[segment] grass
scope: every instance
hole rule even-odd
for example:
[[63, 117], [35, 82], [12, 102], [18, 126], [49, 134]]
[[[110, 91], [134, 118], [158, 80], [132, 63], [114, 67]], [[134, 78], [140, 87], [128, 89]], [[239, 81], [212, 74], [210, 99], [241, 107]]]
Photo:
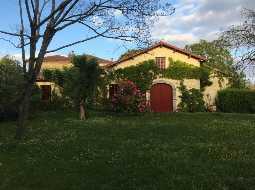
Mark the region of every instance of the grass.
[[25, 139], [18, 143], [13, 140], [15, 128], [15, 122], [0, 123], [0, 189], [13, 190], [77, 190], [81, 189], [96, 190], [130, 190], [189, 189], [220, 189], [224, 190], [247, 189], [255, 189], [255, 115], [237, 114], [202, 113], [190, 114], [181, 113], [169, 114], [150, 114], [134, 116], [112, 116], [101, 113], [93, 114], [88, 121], [78, 121], [76, 113], [54, 112], [47, 112], [36, 116], [29, 121]]

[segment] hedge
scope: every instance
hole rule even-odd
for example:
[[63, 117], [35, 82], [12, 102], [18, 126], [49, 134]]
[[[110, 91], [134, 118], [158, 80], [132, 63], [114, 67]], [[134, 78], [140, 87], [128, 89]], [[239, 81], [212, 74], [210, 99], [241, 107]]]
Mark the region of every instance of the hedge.
[[216, 100], [217, 110], [222, 112], [237, 113], [255, 113], [255, 92], [254, 90], [244, 89], [226, 89], [218, 92], [218, 95]]

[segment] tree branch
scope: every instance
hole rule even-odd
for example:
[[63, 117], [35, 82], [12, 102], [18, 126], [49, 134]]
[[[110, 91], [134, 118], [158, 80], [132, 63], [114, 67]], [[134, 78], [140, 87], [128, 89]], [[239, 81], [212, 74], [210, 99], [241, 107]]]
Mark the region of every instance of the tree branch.
[[29, 5], [28, 0], [25, 0], [25, 4], [26, 10], [30, 24], [31, 26], [33, 23], [33, 22], [31, 14]]
[[61, 11], [61, 9], [62, 9], [69, 5], [72, 1], [73, 0], [67, 0], [63, 1], [54, 11], [51, 11], [51, 13], [39, 23], [37, 27], [40, 27], [52, 18], [57, 12]]
[[[0, 30], [0, 33], [12, 36], [20, 37], [22, 35], [18, 33], [13, 33]], [[30, 36], [26, 34], [23, 34], [24, 37], [30, 38]]]
[[22, 58], [23, 73], [25, 74], [26, 72], [26, 62], [25, 47], [24, 31], [24, 25], [23, 14], [21, 0], [19, 0], [19, 6], [20, 22], [21, 26], [20, 33], [20, 40], [21, 44]]

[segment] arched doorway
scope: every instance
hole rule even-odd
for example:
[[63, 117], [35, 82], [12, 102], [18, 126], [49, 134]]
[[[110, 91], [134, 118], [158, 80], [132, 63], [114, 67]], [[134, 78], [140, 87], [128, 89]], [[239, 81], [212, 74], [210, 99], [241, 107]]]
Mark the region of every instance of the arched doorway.
[[171, 86], [167, 84], [161, 83], [156, 83], [151, 87], [150, 94], [150, 98], [151, 110], [154, 112], [173, 112], [173, 90]]

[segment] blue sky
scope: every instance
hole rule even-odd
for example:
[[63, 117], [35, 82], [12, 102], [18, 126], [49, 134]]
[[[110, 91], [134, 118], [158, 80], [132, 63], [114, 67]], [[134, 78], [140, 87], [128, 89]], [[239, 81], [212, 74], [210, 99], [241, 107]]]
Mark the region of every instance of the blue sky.
[[[177, 46], [182, 47], [186, 44], [190, 44], [196, 42], [200, 39], [212, 40], [217, 38], [219, 33], [231, 25], [238, 24], [242, 21], [240, 11], [244, 8], [255, 9], [255, 0], [172, 0], [165, 0], [171, 3], [176, 8], [176, 12], [171, 16], [159, 18], [155, 25], [151, 27], [152, 38], [155, 40], [164, 40]], [[134, 48], [135, 44], [122, 42], [108, 39], [99, 38], [64, 50], [56, 53], [66, 55], [72, 51], [73, 51], [77, 54], [85, 53], [108, 59], [116, 59], [129, 48]], [[19, 22], [18, 13], [17, 0], [1, 0], [0, 7], [0, 30], [16, 31]], [[59, 33], [51, 45], [54, 47], [82, 38], [86, 32], [77, 27], [73, 27], [72, 29]], [[14, 48], [7, 42], [0, 40], [0, 56], [8, 54], [17, 56], [20, 55], [20, 51]]]
[[[117, 59], [121, 53], [125, 52], [130, 48], [135, 47], [135, 45], [131, 43], [125, 43], [118, 40], [114, 40], [101, 38], [98, 38], [79, 45], [74, 46], [57, 52], [57, 54], [61, 54], [66, 55], [73, 51], [77, 54], [81, 54], [83, 53], [95, 55], [102, 58], [111, 59]], [[6, 18], [0, 20], [0, 30], [17, 31], [19, 20], [17, 2], [17, 0], [0, 1], [0, 18]], [[75, 26], [69, 29], [57, 34], [55, 38], [52, 43], [52, 48], [60, 46], [65, 44], [71, 42], [84, 38], [86, 32], [79, 27]], [[9, 43], [0, 39], [0, 56], [6, 55], [6, 54], [18, 56], [20, 55], [20, 50], [15, 48]]]

